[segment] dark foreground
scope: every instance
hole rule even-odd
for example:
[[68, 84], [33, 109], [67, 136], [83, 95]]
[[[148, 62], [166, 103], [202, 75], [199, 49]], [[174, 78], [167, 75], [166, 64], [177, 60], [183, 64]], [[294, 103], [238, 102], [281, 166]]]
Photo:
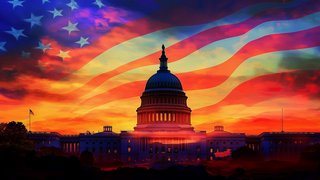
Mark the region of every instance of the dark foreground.
[[16, 147], [1, 147], [0, 152], [1, 174], [0, 179], [115, 179], [119, 180], [124, 179], [151, 179], [155, 180], [159, 179], [164, 180], [173, 179], [177, 180], [186, 179], [271, 179], [320, 179], [320, 168], [318, 160], [302, 160], [296, 163], [281, 161], [264, 161], [260, 159], [240, 160], [242, 159], [232, 160], [223, 160], [206, 162], [202, 162], [202, 165], [172, 165], [161, 169], [134, 167], [120, 167], [114, 170], [106, 171], [89, 164], [85, 161], [80, 160], [75, 157], [70, 157], [51, 152], [43, 154], [37, 152], [22, 150]]

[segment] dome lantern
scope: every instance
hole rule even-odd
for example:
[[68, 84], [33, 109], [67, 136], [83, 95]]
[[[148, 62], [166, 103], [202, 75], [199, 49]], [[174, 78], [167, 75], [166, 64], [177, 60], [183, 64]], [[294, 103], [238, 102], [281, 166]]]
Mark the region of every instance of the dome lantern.
[[159, 71], [168, 71], [167, 62], [168, 59], [165, 54], [165, 47], [162, 43], [162, 54], [160, 58], [159, 57], [160, 62], [160, 66]]

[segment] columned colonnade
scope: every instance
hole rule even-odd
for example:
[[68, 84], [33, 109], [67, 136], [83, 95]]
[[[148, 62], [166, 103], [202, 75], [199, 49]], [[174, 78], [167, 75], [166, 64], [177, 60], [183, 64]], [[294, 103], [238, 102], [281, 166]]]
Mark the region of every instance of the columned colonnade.
[[139, 112], [137, 116], [138, 122], [138, 124], [146, 124], [151, 122], [160, 123], [174, 123], [181, 124], [179, 123], [186, 124], [191, 124], [190, 115], [190, 113], [176, 112]]
[[62, 143], [61, 144], [61, 145], [63, 149], [64, 152], [71, 153], [80, 153], [80, 143], [78, 142], [64, 142]]

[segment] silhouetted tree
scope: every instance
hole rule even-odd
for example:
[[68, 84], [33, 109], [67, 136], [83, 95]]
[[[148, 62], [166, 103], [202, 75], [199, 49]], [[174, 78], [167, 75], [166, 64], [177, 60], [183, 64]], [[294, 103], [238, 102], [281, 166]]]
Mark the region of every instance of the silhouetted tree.
[[5, 139], [4, 135], [4, 132], [6, 128], [7, 124], [8, 123], [0, 123], [0, 144], [4, 142], [5, 141], [4, 137]]
[[32, 146], [31, 141], [28, 140], [27, 135], [27, 130], [24, 125], [23, 123], [19, 122], [11, 121], [13, 122], [5, 123], [1, 123], [0, 126], [0, 146], [16, 146], [18, 147], [30, 149]]

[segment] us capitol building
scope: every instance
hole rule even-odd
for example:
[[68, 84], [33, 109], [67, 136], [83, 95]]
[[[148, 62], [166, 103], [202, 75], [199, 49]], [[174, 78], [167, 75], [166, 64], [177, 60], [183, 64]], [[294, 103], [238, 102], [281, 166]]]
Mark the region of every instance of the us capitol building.
[[320, 133], [306, 132], [265, 132], [255, 136], [247, 136], [243, 133], [231, 133], [224, 130], [223, 126], [215, 126], [212, 132], [200, 131], [196, 131], [192, 125], [191, 120], [191, 110], [187, 104], [187, 97], [180, 81], [175, 75], [170, 72], [168, 68], [164, 45], [162, 45], [162, 54], [160, 58], [160, 66], [158, 71], [149, 78], [141, 97], [141, 105], [137, 109], [137, 123], [133, 131], [122, 131], [118, 134], [113, 132], [111, 126], [104, 126], [102, 132], [92, 134], [90, 133], [82, 133], [78, 135], [67, 136], [56, 133], [32, 132], [28, 136], [34, 143], [37, 150], [46, 147], [58, 148], [69, 154], [75, 155], [79, 155], [83, 152], [87, 151], [92, 153], [96, 161], [105, 162], [121, 161], [126, 162], [167, 161], [177, 162], [186, 161], [214, 160], [212, 159], [230, 157], [231, 152], [241, 147], [246, 146], [255, 151], [261, 152], [265, 157], [269, 159], [289, 156], [293, 157], [298, 156], [302, 149], [311, 144], [320, 143]]

